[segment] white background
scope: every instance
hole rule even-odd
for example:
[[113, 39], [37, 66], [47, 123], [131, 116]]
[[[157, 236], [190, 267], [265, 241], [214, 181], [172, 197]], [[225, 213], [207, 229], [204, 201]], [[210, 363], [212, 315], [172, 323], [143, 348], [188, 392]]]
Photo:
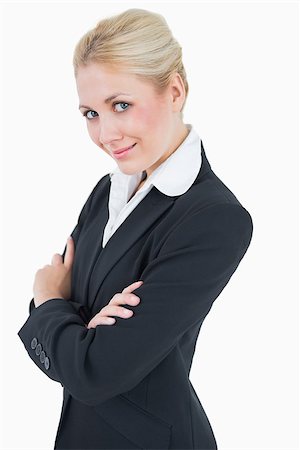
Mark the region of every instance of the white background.
[[193, 124], [202, 138], [206, 154], [214, 171], [235, 194], [252, 216], [254, 227], [252, 242], [236, 273], [214, 304], [201, 329], [190, 377], [214, 430], [219, 450], [293, 450], [298, 448], [298, 372], [297, 233], [299, 226], [297, 214], [298, 112], [299, 67], [297, 58], [299, 21], [298, 2], [213, 2], [36, 2], [2, 3], [3, 131], [3, 281], [4, 291], [1, 299], [2, 357], [3, 449], [49, 450], [53, 448], [62, 402], [62, 386], [50, 379], [33, 364], [17, 334], [27, 317], [34, 276], [39, 267], [50, 263], [54, 253], [63, 251], [68, 236], [75, 226], [81, 208], [97, 181], [115, 166], [114, 161], [90, 141], [84, 120], [80, 114], [72, 64], [73, 49], [80, 37], [100, 19], [132, 7], [141, 7], [163, 14], [174, 35], [183, 47], [183, 57], [190, 87], [183, 122]]

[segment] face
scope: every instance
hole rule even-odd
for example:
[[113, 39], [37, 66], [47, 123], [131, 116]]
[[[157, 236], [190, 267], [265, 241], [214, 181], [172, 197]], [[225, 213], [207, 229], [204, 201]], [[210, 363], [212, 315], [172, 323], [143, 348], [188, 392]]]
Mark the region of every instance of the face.
[[[132, 174], [146, 170], [148, 176], [179, 146], [188, 133], [187, 127], [183, 124], [180, 113], [185, 97], [185, 92], [181, 77], [177, 73], [164, 94], [157, 95], [152, 84], [140, 80], [134, 75], [95, 63], [90, 63], [86, 66], [80, 66], [76, 78], [76, 83], [81, 113], [85, 116], [88, 132], [93, 142], [115, 160], [122, 172], [128, 174]], [[114, 151], [134, 146], [118, 156]]]

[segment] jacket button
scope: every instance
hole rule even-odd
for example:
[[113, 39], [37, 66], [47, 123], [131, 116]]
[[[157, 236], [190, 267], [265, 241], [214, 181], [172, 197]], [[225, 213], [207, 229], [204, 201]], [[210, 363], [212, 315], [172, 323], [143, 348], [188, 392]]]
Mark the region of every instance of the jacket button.
[[45, 357], [44, 363], [45, 365], [45, 369], [48, 370], [50, 366], [50, 361], [48, 357]]
[[39, 342], [39, 344], [37, 344], [35, 351], [35, 352], [37, 356], [40, 355], [40, 354], [42, 350], [42, 346]]
[[41, 351], [40, 356], [40, 362], [43, 363], [44, 363], [46, 354], [45, 353], [44, 351]]
[[34, 337], [31, 342], [31, 348], [34, 349], [36, 348], [38, 342], [36, 337]]

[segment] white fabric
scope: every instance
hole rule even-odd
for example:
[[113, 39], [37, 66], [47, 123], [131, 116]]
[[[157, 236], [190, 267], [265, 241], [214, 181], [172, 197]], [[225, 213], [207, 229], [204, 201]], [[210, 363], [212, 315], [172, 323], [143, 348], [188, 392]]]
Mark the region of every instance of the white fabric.
[[189, 130], [189, 134], [176, 150], [162, 163], [156, 168], [146, 180], [142, 187], [138, 190], [132, 198], [128, 201], [143, 177], [143, 171], [135, 174], [129, 175], [123, 173], [118, 166], [110, 173], [111, 183], [108, 206], [109, 208], [109, 218], [104, 230], [102, 246], [104, 248], [109, 239], [132, 211], [154, 186], [164, 194], [170, 196], [175, 196], [184, 194], [191, 186], [194, 182], [200, 169], [202, 161], [201, 152], [201, 140], [197, 132], [191, 124], [186, 124]]

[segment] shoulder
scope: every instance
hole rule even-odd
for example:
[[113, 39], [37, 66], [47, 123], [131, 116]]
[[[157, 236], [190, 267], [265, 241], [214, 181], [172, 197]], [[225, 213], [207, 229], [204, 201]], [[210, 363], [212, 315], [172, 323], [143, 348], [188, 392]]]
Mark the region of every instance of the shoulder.
[[242, 258], [250, 244], [253, 233], [253, 222], [250, 214], [242, 205], [228, 202], [208, 205], [192, 209], [187, 213], [176, 221], [169, 221], [171, 214], [168, 218], [169, 229], [165, 221], [165, 233], [160, 250], [164, 254], [172, 254], [179, 250], [183, 255], [187, 253], [197, 255], [202, 258], [212, 258], [214, 264], [225, 255], [231, 261], [238, 261]]
[[101, 177], [97, 182], [93, 188], [89, 196], [90, 207], [94, 206], [101, 200], [103, 200], [103, 196], [108, 195], [110, 186], [111, 185], [110, 178], [110, 174], [108, 173]]
[[244, 216], [252, 227], [252, 219], [250, 214], [237, 197], [227, 185], [211, 170], [209, 170], [193, 184], [187, 192], [176, 199], [172, 212], [172, 219], [175, 222], [184, 220], [192, 215], [195, 221], [200, 221], [212, 219], [213, 216], [237, 216], [235, 217]]

